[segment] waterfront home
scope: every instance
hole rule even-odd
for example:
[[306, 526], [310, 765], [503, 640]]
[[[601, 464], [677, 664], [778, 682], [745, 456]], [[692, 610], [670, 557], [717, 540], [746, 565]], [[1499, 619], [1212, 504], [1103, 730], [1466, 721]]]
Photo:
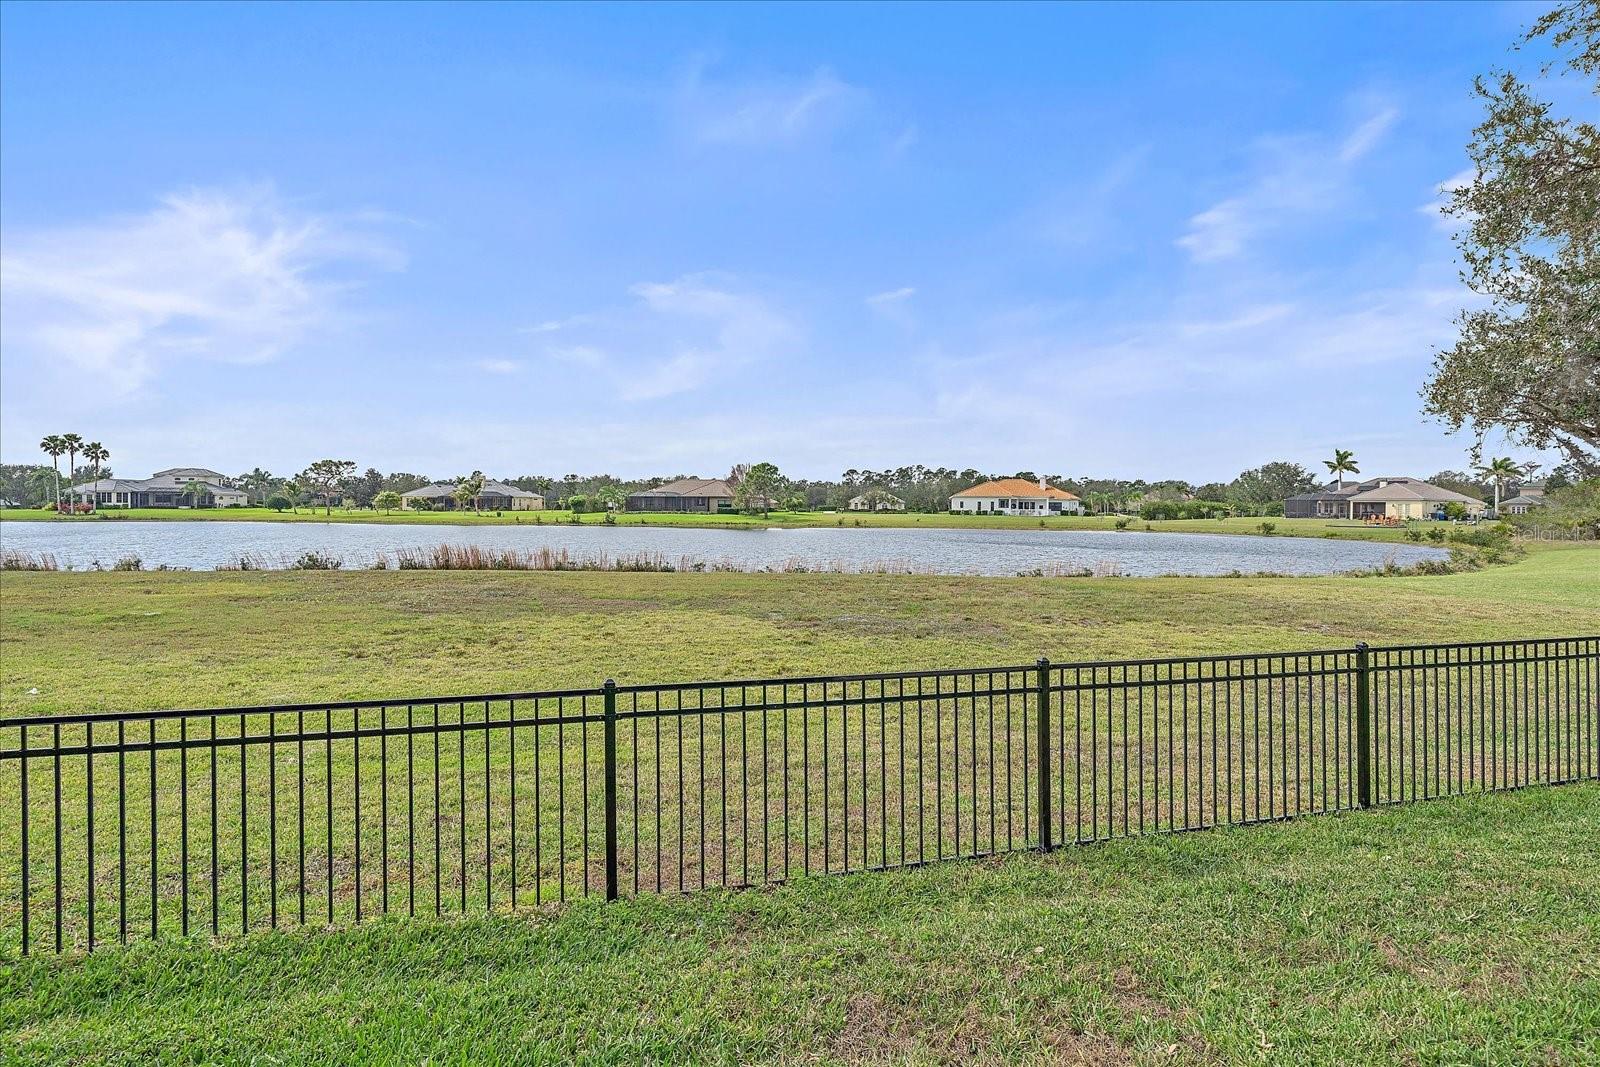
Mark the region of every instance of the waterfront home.
[[[541, 494], [498, 481], [486, 480], [476, 498], [476, 506], [479, 510], [502, 511], [542, 510], [545, 506], [545, 497]], [[458, 506], [454, 496], [457, 486], [453, 483], [435, 483], [401, 494], [405, 507], [415, 507], [417, 502], [425, 502], [434, 510], [455, 510]]]
[[904, 500], [884, 490], [870, 490], [848, 500], [847, 509], [851, 511], [880, 512], [902, 512], [907, 508]]
[[[174, 468], [157, 472], [147, 479], [105, 478], [72, 486], [67, 493], [71, 499], [101, 507], [177, 508], [182, 507], [241, 507], [247, 505], [248, 497], [244, 491], [225, 485], [223, 474], [204, 468]], [[198, 483], [202, 488], [198, 495], [189, 491], [190, 483]]]
[[1082, 513], [1082, 502], [1076, 495], [1050, 485], [1041, 477], [1036, 483], [1022, 478], [1004, 478], [983, 483], [955, 494], [950, 500], [950, 510], [954, 513], [1041, 516]]
[[734, 510], [734, 492], [725, 479], [679, 479], [678, 480], [629, 495], [626, 500], [625, 511], [636, 512], [716, 513]]
[[1426, 519], [1441, 514], [1448, 503], [1460, 504], [1471, 518], [1481, 517], [1488, 511], [1484, 501], [1415, 478], [1403, 477], [1377, 477], [1340, 486], [1333, 482], [1321, 489], [1287, 498], [1284, 507], [1285, 518]]
[[1502, 501], [1500, 508], [1501, 514], [1523, 515], [1535, 508], [1549, 505], [1545, 495], [1545, 487], [1541, 484], [1530, 484], [1519, 486], [1518, 495]]

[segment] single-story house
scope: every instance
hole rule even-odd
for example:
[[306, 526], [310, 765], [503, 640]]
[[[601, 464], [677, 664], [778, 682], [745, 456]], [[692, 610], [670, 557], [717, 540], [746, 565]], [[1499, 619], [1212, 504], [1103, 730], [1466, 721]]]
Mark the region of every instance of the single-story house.
[[682, 479], [629, 495], [624, 510], [631, 512], [671, 512], [714, 513], [733, 510], [734, 505], [734, 491], [724, 479]]
[[[174, 468], [157, 472], [148, 479], [131, 479], [109, 478], [72, 486], [68, 491], [70, 499], [91, 503], [98, 507], [221, 507], [244, 506], [249, 502], [245, 491], [224, 485], [225, 476], [218, 472], [202, 468]], [[196, 500], [186, 488], [192, 482], [199, 482], [204, 488]]]
[[884, 490], [871, 490], [866, 493], [851, 498], [847, 505], [848, 510], [876, 512], [893, 511], [903, 511], [907, 508], [904, 500]]
[[950, 510], [957, 513], [980, 514], [1002, 514], [1036, 516], [1082, 513], [1082, 502], [1076, 495], [1050, 485], [1042, 477], [1037, 483], [1021, 478], [1004, 478], [983, 483], [953, 495], [950, 500]]
[[1526, 514], [1534, 508], [1547, 506], [1549, 502], [1545, 496], [1545, 486], [1537, 484], [1526, 484], [1519, 488], [1518, 495], [1502, 501], [1500, 505], [1500, 512], [1504, 514], [1521, 515]]
[[[543, 494], [498, 481], [486, 480], [477, 496], [477, 508], [481, 510], [502, 511], [542, 510], [546, 505]], [[454, 498], [458, 483], [433, 483], [401, 494], [405, 507], [411, 507], [417, 501], [426, 501], [434, 510], [454, 510], [458, 506]]]
[[1428, 519], [1442, 512], [1446, 504], [1455, 503], [1462, 505], [1470, 517], [1480, 517], [1488, 511], [1484, 501], [1410, 477], [1379, 477], [1346, 484], [1342, 488], [1333, 482], [1319, 490], [1294, 496], [1285, 501], [1284, 512], [1286, 518], [1350, 518]]

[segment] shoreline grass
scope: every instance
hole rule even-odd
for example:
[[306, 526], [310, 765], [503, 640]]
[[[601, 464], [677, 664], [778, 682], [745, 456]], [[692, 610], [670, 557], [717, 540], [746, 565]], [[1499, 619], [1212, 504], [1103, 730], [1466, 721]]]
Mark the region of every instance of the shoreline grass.
[[1027, 662], [1046, 654], [1056, 661], [1274, 651], [1347, 646], [1588, 634], [1600, 628], [1600, 544], [1531, 544], [1526, 559], [1507, 565], [1442, 576], [1262, 578], [987, 578], [966, 576], [492, 571], [0, 572], [0, 715], [414, 696], [444, 690], [486, 692], [586, 686], [614, 676], [619, 683], [881, 671]]

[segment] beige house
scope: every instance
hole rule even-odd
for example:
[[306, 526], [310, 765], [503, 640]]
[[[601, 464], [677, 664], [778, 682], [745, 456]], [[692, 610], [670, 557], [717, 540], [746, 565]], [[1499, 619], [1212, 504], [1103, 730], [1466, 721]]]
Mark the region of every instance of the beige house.
[[725, 479], [682, 479], [629, 495], [624, 508], [630, 512], [669, 512], [718, 513], [732, 510], [734, 505], [734, 492]]
[[[501, 482], [486, 480], [477, 498], [477, 506], [480, 510], [503, 511], [542, 510], [545, 506], [544, 495]], [[425, 502], [434, 510], [454, 510], [457, 506], [454, 496], [457, 486], [453, 483], [435, 483], [401, 494], [406, 507], [413, 507], [419, 502]]]
[[904, 500], [883, 490], [871, 490], [848, 500], [847, 509], [851, 511], [876, 512], [901, 512], [906, 510], [906, 505]]
[[1500, 507], [1501, 514], [1524, 515], [1535, 508], [1547, 506], [1549, 502], [1545, 497], [1545, 486], [1536, 484], [1526, 484], [1519, 488], [1518, 495], [1502, 501]]
[[1289, 518], [1325, 518], [1423, 520], [1442, 514], [1446, 504], [1456, 503], [1465, 508], [1469, 517], [1481, 517], [1489, 510], [1483, 501], [1410, 477], [1378, 477], [1340, 487], [1333, 483], [1318, 491], [1297, 495], [1285, 501], [1284, 515]]
[[[224, 484], [224, 474], [205, 468], [174, 468], [157, 472], [148, 479], [102, 479], [73, 486], [68, 491], [70, 498], [100, 507], [174, 508], [185, 507], [243, 507], [249, 502], [246, 492]], [[190, 483], [198, 483], [201, 487], [198, 496], [188, 491]]]
[[1021, 478], [1006, 478], [986, 482], [955, 494], [950, 500], [950, 511], [959, 514], [998, 514], [1040, 516], [1082, 513], [1081, 500], [1074, 494], [1049, 485], [1042, 477], [1037, 483]]

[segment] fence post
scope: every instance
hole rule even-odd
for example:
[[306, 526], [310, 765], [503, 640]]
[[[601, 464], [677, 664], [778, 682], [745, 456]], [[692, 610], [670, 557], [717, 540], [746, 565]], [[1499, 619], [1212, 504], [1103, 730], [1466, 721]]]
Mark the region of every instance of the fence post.
[[1360, 641], [1355, 647], [1357, 675], [1356, 770], [1357, 806], [1364, 809], [1371, 806], [1371, 774], [1370, 759], [1371, 737], [1371, 669], [1368, 644]]
[[1051, 752], [1049, 733], [1049, 680], [1050, 664], [1048, 658], [1040, 657], [1037, 662], [1037, 672], [1038, 796], [1038, 820], [1040, 849], [1047, 852], [1053, 849], [1050, 788]]
[[617, 788], [616, 727], [616, 682], [608, 678], [603, 684], [604, 706], [604, 805], [605, 827], [605, 899], [612, 902], [618, 898]]

